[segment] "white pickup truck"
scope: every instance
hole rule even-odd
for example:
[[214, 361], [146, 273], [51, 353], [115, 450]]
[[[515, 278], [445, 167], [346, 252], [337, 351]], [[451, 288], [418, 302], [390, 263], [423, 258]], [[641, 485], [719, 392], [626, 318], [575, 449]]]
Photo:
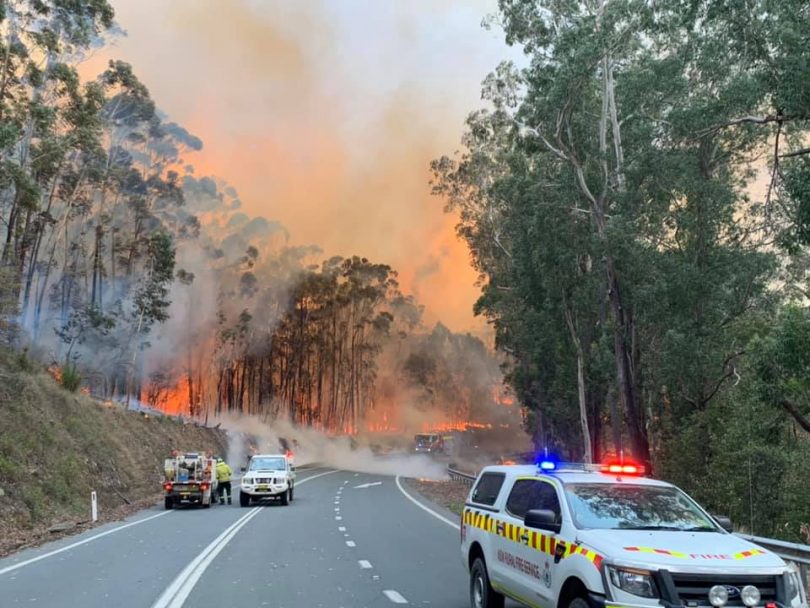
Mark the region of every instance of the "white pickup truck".
[[730, 533], [731, 523], [727, 518], [713, 517], [678, 488], [666, 482], [642, 477], [638, 465], [562, 465], [548, 460], [535, 465], [484, 467], [470, 492], [461, 521], [461, 557], [470, 574], [470, 598], [473, 608], [503, 608], [505, 596], [536, 608], [690, 608], [715, 607], [808, 608], [807, 599], [796, 568], [775, 555]]
[[251, 457], [247, 467], [242, 468], [243, 473], [240, 489], [240, 505], [247, 508], [253, 500], [259, 500], [269, 498], [278, 498], [282, 505], [287, 505], [294, 499], [295, 467], [290, 456], [283, 454], [256, 454]]

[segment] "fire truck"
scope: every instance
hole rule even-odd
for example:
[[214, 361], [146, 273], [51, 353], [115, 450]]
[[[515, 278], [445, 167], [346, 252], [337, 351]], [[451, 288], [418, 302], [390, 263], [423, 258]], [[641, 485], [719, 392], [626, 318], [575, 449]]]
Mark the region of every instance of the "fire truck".
[[216, 462], [212, 455], [198, 452], [190, 452], [182, 453], [174, 450], [171, 457], [166, 459], [164, 463], [164, 479], [163, 484], [165, 509], [171, 509], [182, 504], [193, 504], [207, 508], [211, 506], [217, 487], [217, 481], [215, 471]]

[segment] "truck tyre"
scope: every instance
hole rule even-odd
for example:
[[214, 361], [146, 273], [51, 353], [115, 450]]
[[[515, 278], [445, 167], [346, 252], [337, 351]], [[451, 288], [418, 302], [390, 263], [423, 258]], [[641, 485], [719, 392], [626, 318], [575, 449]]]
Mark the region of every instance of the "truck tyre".
[[291, 503], [294, 499], [294, 486], [291, 486], [289, 492], [289, 500]]
[[164, 509], [169, 510], [173, 508], [173, 501], [171, 497], [167, 496], [164, 499]]
[[576, 597], [568, 604], [568, 608], [589, 608], [590, 606], [587, 600], [581, 597]]
[[492, 587], [489, 580], [485, 563], [482, 558], [476, 558], [470, 572], [470, 603], [472, 608], [504, 608], [504, 604], [505, 600], [504, 596], [496, 592]]
[[286, 506], [289, 504], [290, 490], [286, 490], [281, 496], [281, 504], [282, 506]]
[[250, 496], [240, 491], [240, 506], [243, 507], [248, 507], [250, 504]]

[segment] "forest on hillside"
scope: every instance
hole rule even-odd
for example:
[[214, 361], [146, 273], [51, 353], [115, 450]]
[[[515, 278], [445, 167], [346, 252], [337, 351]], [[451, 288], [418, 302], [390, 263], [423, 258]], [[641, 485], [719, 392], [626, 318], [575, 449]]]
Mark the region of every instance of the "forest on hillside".
[[808, 272], [810, 232], [810, 4], [788, 0], [648, 2], [640, 0], [590, 0], [586, 2], [498, 0], [499, 12], [487, 21], [502, 26], [507, 42], [525, 51], [525, 64], [503, 63], [483, 82], [483, 107], [469, 115], [462, 153], [435, 160], [433, 189], [460, 218], [456, 231], [469, 245], [484, 288], [476, 308], [496, 326], [498, 348], [510, 355], [509, 381], [529, 412], [529, 427], [537, 442], [568, 458], [592, 460], [611, 452], [646, 462], [656, 474], [678, 483], [715, 511], [728, 513], [749, 532], [809, 541], [810, 498], [810, 318]]
[[[286, 228], [277, 222], [245, 214], [236, 189], [217, 176], [197, 174], [192, 157], [205, 143], [163, 113], [132, 65], [113, 60], [97, 78], [80, 78], [78, 68], [85, 57], [117, 36], [113, 9], [107, 1], [21, 0], [0, 3], [0, 342], [49, 367], [67, 388], [83, 390], [100, 399], [153, 407], [202, 419], [224, 413], [251, 414], [271, 420], [278, 417], [335, 432], [355, 432], [403, 399], [424, 418], [421, 424], [462, 422], [496, 405], [494, 394], [501, 380], [498, 361], [477, 338], [424, 328], [421, 306], [400, 289], [395, 269], [361, 256], [326, 258], [317, 246], [294, 245]], [[439, 341], [423, 362], [431, 372], [413, 375], [409, 358], [429, 340]], [[434, 396], [450, 386], [466, 387], [443, 401]]]

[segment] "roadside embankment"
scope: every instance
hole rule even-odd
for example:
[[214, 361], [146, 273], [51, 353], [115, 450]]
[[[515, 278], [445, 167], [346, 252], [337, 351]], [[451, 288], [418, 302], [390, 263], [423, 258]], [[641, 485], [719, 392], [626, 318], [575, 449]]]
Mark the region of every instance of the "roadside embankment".
[[126, 411], [120, 405], [100, 403], [84, 395], [67, 392], [46, 373], [12, 356], [0, 354], [0, 555], [88, 527], [91, 491], [97, 492], [100, 522], [118, 519], [156, 501], [160, 498], [163, 460], [171, 450], [212, 450], [223, 455], [228, 450], [225, 431], [186, 424], [164, 417], [147, 417], [139, 413]]
[[407, 479], [406, 482], [408, 486], [429, 500], [448, 509], [453, 512], [460, 515], [463, 510], [465, 501], [470, 489], [469, 485], [459, 481], [447, 480], [438, 481], [421, 479]]

